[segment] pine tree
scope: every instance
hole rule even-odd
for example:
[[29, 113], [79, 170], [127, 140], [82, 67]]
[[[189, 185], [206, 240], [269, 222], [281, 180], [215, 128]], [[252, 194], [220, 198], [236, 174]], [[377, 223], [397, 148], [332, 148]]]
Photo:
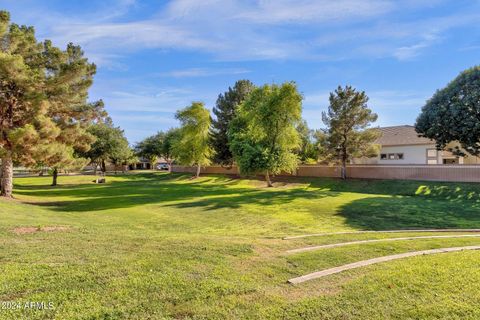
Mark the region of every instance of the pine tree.
[[1, 196], [11, 197], [13, 182], [13, 163], [31, 166], [40, 163], [60, 163], [73, 156], [72, 150], [79, 145], [80, 141], [88, 141], [88, 134], [84, 131], [89, 122], [99, 116], [97, 105], [86, 103], [87, 91], [91, 84], [96, 67], [85, 59], [80, 47], [69, 44], [65, 51], [51, 45], [51, 41], [37, 42], [33, 27], [21, 26], [11, 23], [8, 12], [0, 11], [0, 154], [2, 161]]
[[341, 164], [341, 173], [342, 179], [346, 179], [346, 166], [347, 162], [356, 157], [372, 157], [377, 155], [379, 151], [379, 146], [373, 143], [379, 137], [379, 131], [374, 129], [368, 129], [372, 122], [376, 121], [377, 115], [370, 110], [367, 104], [368, 98], [364, 91], [358, 92], [350, 86], [343, 88], [339, 86], [333, 93], [330, 93], [330, 104], [327, 112], [322, 112], [322, 119], [327, 128], [324, 133], [317, 132], [317, 138], [321, 143], [321, 149], [323, 154], [324, 160]]
[[249, 80], [238, 80], [233, 87], [234, 88], [229, 87], [227, 92], [220, 94], [216, 102], [216, 106], [212, 110], [216, 117], [216, 119], [212, 121], [211, 141], [215, 154], [213, 161], [218, 164], [227, 165], [231, 165], [233, 162], [233, 157], [229, 147], [228, 130], [230, 123], [235, 116], [239, 105], [245, 100], [255, 87]]

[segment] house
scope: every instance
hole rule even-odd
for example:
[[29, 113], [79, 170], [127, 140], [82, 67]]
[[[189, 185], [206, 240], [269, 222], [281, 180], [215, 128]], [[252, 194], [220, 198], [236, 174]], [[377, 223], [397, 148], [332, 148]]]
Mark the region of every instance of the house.
[[163, 157], [157, 158], [152, 168], [152, 163], [147, 159], [143, 157], [140, 157], [137, 162], [129, 165], [129, 169], [132, 170], [146, 170], [157, 169], [157, 170], [162, 166], [167, 165], [167, 162]]
[[[455, 155], [448, 151], [438, 151], [434, 141], [423, 137], [419, 137], [413, 126], [408, 125], [383, 127], [378, 128], [382, 134], [377, 140], [376, 143], [381, 145], [381, 150], [379, 154], [376, 158], [360, 159], [354, 159], [353, 164], [383, 164], [387, 165], [398, 164], [425, 164], [429, 165], [446, 164], [480, 164], [480, 158], [471, 156], [461, 157]], [[456, 146], [453, 142], [449, 147]]]

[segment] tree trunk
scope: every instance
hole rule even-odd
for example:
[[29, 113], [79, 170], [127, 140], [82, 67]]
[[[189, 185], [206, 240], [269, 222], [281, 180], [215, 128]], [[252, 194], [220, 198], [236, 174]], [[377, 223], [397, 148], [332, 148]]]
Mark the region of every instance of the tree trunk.
[[53, 175], [52, 173], [53, 179], [52, 177], [52, 182], [51, 186], [57, 186], [58, 170], [59, 169], [55, 168], [53, 170]]
[[342, 159], [341, 178], [344, 180], [346, 180], [347, 176], [346, 167], [347, 157], [348, 159], [347, 153], [347, 149], [346, 145], [347, 137], [345, 132], [344, 134], [344, 141], [342, 147]]
[[168, 169], [168, 173], [171, 173], [172, 171], [172, 161], [167, 161]]
[[98, 164], [97, 163], [93, 163], [94, 167], [94, 172], [93, 172], [96, 177], [97, 174], [97, 170]]
[[105, 160], [102, 160], [101, 163], [101, 170], [105, 175], [106, 171], [106, 165]]
[[273, 187], [273, 184], [272, 184], [268, 170], [267, 169], [265, 176], [266, 181], [267, 183], [267, 187]]
[[344, 180], [346, 180], [347, 176], [346, 167], [346, 160], [344, 159], [342, 159], [341, 174], [341, 178]]
[[198, 178], [200, 176], [201, 166], [200, 164], [197, 164], [196, 176], [194, 177]]
[[1, 168], [2, 172], [0, 184], [1, 191], [0, 192], [0, 196], [10, 198], [12, 197], [13, 183], [13, 162], [11, 157], [7, 156], [2, 158], [2, 166]]

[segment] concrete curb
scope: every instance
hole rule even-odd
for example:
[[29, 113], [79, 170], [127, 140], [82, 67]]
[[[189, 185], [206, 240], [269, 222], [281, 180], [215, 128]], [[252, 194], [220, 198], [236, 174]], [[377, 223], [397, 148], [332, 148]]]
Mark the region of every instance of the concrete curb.
[[294, 236], [288, 236], [281, 238], [284, 240], [298, 239], [303, 238], [321, 236], [331, 235], [354, 234], [377, 233], [400, 233], [431, 232], [480, 232], [480, 229], [405, 229], [403, 230], [395, 230], [373, 231], [356, 231], [338, 232], [324, 233], [310, 234]]
[[480, 237], [480, 234], [473, 235], [451, 235], [429, 236], [407, 237], [378, 239], [364, 240], [355, 241], [338, 243], [323, 245], [306, 247], [302, 248], [294, 249], [286, 251], [288, 253], [298, 253], [311, 251], [330, 248], [339, 247], [350, 245], [369, 243], [381, 242], [396, 241], [408, 240], [423, 239], [433, 239], [456, 238]]
[[342, 272], [348, 270], [370, 265], [399, 259], [423, 255], [427, 255], [432, 254], [453, 252], [467, 250], [479, 250], [480, 246], [467, 246], [463, 247], [444, 248], [410, 252], [399, 254], [386, 256], [370, 259], [348, 264], [341, 266], [323, 270], [298, 277], [289, 279], [288, 282], [292, 284], [297, 284], [302, 283], [307, 281]]

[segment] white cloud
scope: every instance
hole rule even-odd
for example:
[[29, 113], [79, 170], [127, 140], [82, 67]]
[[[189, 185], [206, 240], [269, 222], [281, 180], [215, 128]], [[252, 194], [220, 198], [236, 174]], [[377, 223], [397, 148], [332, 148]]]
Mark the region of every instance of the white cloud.
[[403, 46], [395, 50], [393, 54], [398, 60], [408, 60], [413, 58], [419, 55], [423, 49], [429, 47], [435, 43], [439, 41], [439, 36], [435, 33], [428, 33], [423, 35], [423, 39], [416, 43], [412, 45], [407, 46]]
[[191, 68], [189, 69], [173, 70], [168, 72], [160, 73], [159, 76], [166, 77], [182, 78], [195, 77], [207, 77], [223, 75], [232, 75], [245, 74], [251, 72], [247, 69], [242, 68], [222, 69], [200, 68]]
[[207, 107], [210, 107], [214, 102], [218, 93], [208, 91], [197, 92], [194, 88], [186, 87], [160, 87], [150, 86], [145, 83], [140, 83], [128, 85], [120, 90], [114, 88], [126, 86], [121, 84], [116, 83], [110, 84], [105, 84], [100, 87], [96, 87], [91, 99], [97, 99], [102, 98], [105, 102], [108, 113], [136, 112], [140, 113], [145, 112], [151, 112], [168, 115], [172, 117], [176, 111], [189, 105], [194, 101], [204, 102]]
[[474, 3], [471, 10], [460, 7], [454, 12], [439, 14], [427, 19], [413, 18], [406, 20], [404, 13], [431, 8], [447, 0], [406, 0], [402, 1], [386, 0], [257, 0], [250, 1], [236, 0], [178, 0], [169, 2], [145, 19], [121, 19], [139, 4], [132, 0], [110, 0], [109, 5], [100, 6], [98, 12], [87, 15], [66, 16], [53, 12], [28, 13], [28, 19], [38, 25], [42, 35], [53, 39], [56, 44], [63, 45], [72, 40], [82, 45], [88, 54], [96, 57], [100, 66], [108, 65], [112, 68], [123, 68], [115, 63], [117, 51], [128, 52], [151, 48], [200, 51], [211, 54], [215, 59], [227, 61], [250, 60], [304, 60], [309, 59], [324, 60], [341, 60], [365, 56], [376, 58], [392, 57], [401, 60], [413, 58], [429, 47], [442, 42], [444, 33], [453, 28], [477, 24], [480, 20]]
[[290, 23], [294, 22], [301, 23], [309, 22], [318, 23], [323, 23], [333, 21], [339, 21], [347, 19], [352, 19], [357, 20], [363, 18], [376, 16], [384, 14], [390, 11], [394, 8], [394, 2], [386, 0], [369, 0], [365, 1], [351, 0], [338, 0], [334, 1], [326, 0], [265, 0], [257, 2], [259, 6], [251, 7], [236, 15], [237, 18], [242, 18], [259, 23]]

